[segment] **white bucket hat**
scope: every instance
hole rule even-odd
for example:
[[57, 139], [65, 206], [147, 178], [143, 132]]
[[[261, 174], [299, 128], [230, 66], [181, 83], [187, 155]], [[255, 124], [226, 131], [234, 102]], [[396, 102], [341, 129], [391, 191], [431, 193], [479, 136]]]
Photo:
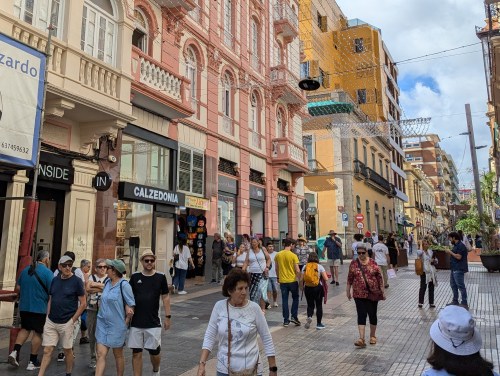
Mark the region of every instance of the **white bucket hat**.
[[465, 356], [477, 353], [482, 348], [482, 340], [479, 332], [475, 326], [475, 322], [470, 313], [462, 307], [451, 305], [443, 309], [440, 313], [437, 320], [432, 325], [430, 331], [430, 335], [433, 341], [441, 348], [450, 353], [460, 356]]

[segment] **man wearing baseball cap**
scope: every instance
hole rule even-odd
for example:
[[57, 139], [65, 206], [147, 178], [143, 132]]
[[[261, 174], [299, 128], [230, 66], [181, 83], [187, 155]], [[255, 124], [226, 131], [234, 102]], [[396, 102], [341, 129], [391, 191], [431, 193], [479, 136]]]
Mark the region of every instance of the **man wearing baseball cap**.
[[81, 279], [75, 276], [72, 271], [73, 259], [68, 256], [62, 256], [59, 261], [58, 266], [60, 272], [52, 281], [49, 293], [49, 298], [47, 310], [47, 317], [43, 332], [43, 339], [44, 353], [40, 369], [39, 376], [44, 376], [51, 360], [51, 355], [60, 338], [64, 350], [66, 366], [66, 376], [70, 376], [72, 371], [74, 359], [73, 354], [73, 332], [75, 323], [83, 312], [86, 306], [86, 301], [85, 290]]
[[165, 318], [163, 325], [165, 330], [169, 330], [171, 318], [169, 289], [165, 275], [155, 270], [156, 255], [149, 249], [143, 252], [140, 259], [143, 268], [142, 272], [137, 272], [132, 275], [129, 282], [133, 291], [136, 305], [134, 315], [132, 319], [131, 324], [128, 341], [128, 347], [132, 349], [133, 353], [132, 363], [134, 376], [138, 376], [142, 375], [142, 352], [144, 348], [149, 352], [153, 370], [153, 375], [160, 375], [160, 360], [162, 324], [159, 315], [159, 300], [162, 299], [165, 312]]
[[332, 278], [331, 284], [335, 284], [339, 287], [339, 270], [341, 253], [342, 247], [342, 243], [340, 238], [336, 236], [337, 234], [334, 230], [330, 230], [329, 235], [326, 239], [324, 245], [323, 252], [322, 256], [324, 257], [325, 249], [327, 253], [328, 264], [330, 268], [330, 271]]

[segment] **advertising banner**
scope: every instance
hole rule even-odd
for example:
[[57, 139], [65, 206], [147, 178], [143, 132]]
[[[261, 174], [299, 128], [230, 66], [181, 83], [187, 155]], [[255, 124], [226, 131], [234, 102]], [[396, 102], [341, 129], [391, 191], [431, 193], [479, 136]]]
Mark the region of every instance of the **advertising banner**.
[[13, 166], [28, 168], [33, 168], [36, 163], [36, 158], [38, 151], [38, 136], [42, 113], [43, 90], [46, 58], [44, 54], [5, 35], [0, 34], [0, 162]]

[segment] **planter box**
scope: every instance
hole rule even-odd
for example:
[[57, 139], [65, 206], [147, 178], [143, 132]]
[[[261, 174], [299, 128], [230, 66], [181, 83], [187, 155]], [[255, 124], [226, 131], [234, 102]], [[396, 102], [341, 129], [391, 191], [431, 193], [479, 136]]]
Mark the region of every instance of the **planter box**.
[[433, 251], [438, 261], [438, 265], [436, 265], [436, 269], [449, 270], [450, 268], [450, 256], [444, 251]]
[[489, 272], [500, 271], [500, 255], [480, 255], [481, 261], [483, 265]]

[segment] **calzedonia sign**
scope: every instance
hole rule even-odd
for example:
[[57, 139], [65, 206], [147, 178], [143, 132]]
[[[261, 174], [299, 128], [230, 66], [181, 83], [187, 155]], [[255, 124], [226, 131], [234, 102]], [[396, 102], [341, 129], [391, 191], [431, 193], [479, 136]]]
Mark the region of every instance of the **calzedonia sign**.
[[182, 193], [166, 190], [159, 188], [145, 186], [127, 182], [120, 182], [119, 187], [119, 193], [120, 199], [124, 200], [148, 203], [178, 206], [184, 206], [185, 202], [185, 195]]

